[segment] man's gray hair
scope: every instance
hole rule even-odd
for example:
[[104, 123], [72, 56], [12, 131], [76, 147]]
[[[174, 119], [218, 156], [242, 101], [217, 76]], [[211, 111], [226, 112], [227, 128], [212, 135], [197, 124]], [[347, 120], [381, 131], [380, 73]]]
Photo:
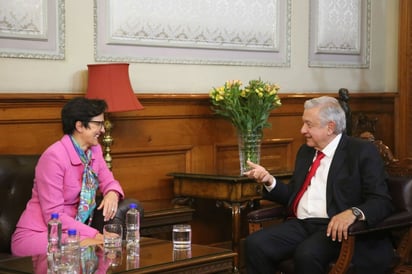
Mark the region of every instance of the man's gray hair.
[[319, 97], [307, 100], [304, 104], [304, 109], [309, 109], [317, 107], [320, 107], [319, 113], [319, 117], [321, 126], [325, 126], [330, 121], [334, 122], [336, 126], [334, 133], [339, 134], [345, 131], [346, 127], [346, 118], [345, 113], [341, 106], [336, 98], [328, 96]]

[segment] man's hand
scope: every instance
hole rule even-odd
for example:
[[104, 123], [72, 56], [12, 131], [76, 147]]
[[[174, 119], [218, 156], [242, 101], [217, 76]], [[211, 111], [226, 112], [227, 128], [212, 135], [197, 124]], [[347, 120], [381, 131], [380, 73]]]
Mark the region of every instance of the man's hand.
[[273, 176], [263, 167], [250, 161], [247, 161], [248, 166], [251, 168], [250, 170], [244, 173], [244, 175], [245, 175], [249, 178], [255, 179], [256, 181], [260, 183], [264, 183], [265, 185], [270, 186], [273, 182]]
[[356, 218], [353, 213], [351, 209], [348, 209], [334, 216], [333, 216], [328, 225], [327, 230], [327, 237], [331, 237], [332, 241], [336, 241], [336, 238], [340, 243], [343, 239], [347, 240], [348, 236], [348, 228], [351, 224], [355, 222]]

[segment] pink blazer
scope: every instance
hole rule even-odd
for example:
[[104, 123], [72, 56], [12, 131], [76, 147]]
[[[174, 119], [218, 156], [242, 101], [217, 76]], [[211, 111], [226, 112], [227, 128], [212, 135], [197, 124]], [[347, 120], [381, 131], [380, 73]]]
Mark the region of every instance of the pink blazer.
[[[19, 220], [12, 238], [12, 243], [11, 247], [13, 255], [22, 256], [35, 255], [45, 253], [47, 249], [47, 223], [52, 213], [59, 213], [63, 232], [71, 228], [76, 229], [80, 234], [80, 239], [89, 238], [93, 238], [99, 231], [87, 225], [75, 220], [82, 183], [82, 179], [83, 165], [70, 139], [69, 135], [64, 135], [61, 140], [56, 142], [49, 147], [41, 156], [36, 167], [34, 183], [32, 191], [32, 196], [27, 205]], [[114, 179], [112, 172], [109, 170], [103, 158], [101, 145], [91, 147], [92, 153], [92, 167], [99, 179], [99, 189], [105, 195], [109, 190], [114, 190], [119, 193], [121, 198], [125, 197], [123, 191], [118, 181]]]

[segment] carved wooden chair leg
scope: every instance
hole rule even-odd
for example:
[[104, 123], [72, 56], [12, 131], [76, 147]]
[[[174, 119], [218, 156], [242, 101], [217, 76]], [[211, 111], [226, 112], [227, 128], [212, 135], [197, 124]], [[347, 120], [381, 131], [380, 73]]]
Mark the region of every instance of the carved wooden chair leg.
[[329, 272], [329, 274], [339, 274], [346, 273], [351, 263], [352, 257], [353, 251], [354, 253], [355, 243], [355, 236], [348, 236], [348, 239], [343, 241], [341, 246], [340, 253], [338, 259], [332, 268]]
[[399, 245], [398, 244], [397, 252], [400, 257], [400, 261], [399, 265], [411, 264], [411, 254], [412, 228], [409, 228], [409, 229], [403, 236]]

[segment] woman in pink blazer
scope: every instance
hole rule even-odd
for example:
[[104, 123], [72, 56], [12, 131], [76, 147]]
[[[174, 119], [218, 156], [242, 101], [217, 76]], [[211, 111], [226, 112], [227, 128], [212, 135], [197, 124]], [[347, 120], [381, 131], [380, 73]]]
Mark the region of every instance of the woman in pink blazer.
[[[104, 113], [108, 107], [104, 100], [90, 99], [79, 97], [71, 100], [63, 108], [61, 113], [64, 136], [45, 150], [40, 158], [36, 167], [32, 196], [19, 220], [12, 238], [11, 250], [15, 256], [30, 256], [47, 253], [47, 224], [52, 213], [58, 213], [62, 224], [63, 233], [72, 227], [79, 232], [82, 245], [103, 243], [103, 235], [96, 229], [90, 226], [94, 210], [101, 210], [106, 222], [115, 216], [119, 200], [124, 198], [124, 193], [118, 181], [114, 179], [112, 172], [108, 168], [103, 157], [98, 138], [105, 132], [104, 125]], [[98, 204], [94, 201], [97, 189], [103, 194], [103, 200]]]

